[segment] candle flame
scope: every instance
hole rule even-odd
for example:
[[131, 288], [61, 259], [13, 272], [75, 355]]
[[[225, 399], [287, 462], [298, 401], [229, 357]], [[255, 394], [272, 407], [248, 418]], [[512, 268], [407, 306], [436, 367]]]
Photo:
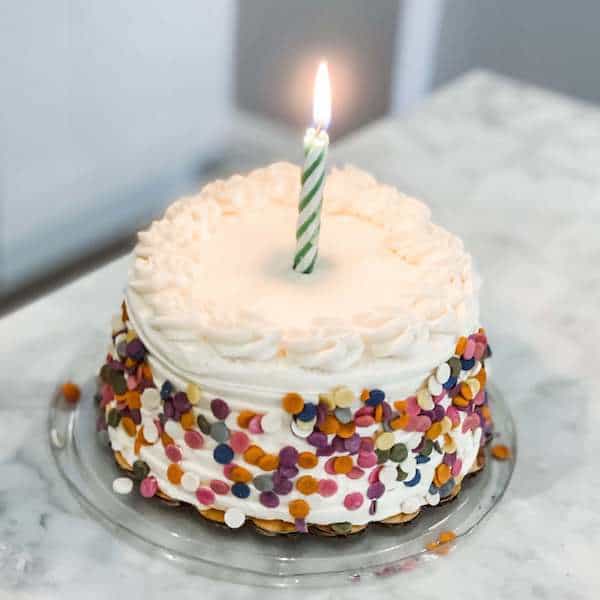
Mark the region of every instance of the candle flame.
[[324, 60], [319, 65], [315, 80], [313, 103], [313, 118], [315, 126], [319, 129], [327, 129], [331, 120], [331, 88], [327, 64]]

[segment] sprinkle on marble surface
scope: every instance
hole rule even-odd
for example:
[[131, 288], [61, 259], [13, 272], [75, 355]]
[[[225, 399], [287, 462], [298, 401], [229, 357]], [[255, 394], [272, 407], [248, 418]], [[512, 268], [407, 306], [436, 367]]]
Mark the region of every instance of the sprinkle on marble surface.
[[118, 494], [122, 495], [126, 495], [132, 492], [133, 486], [133, 482], [130, 478], [124, 477], [118, 477], [113, 480], [112, 487], [113, 491]]

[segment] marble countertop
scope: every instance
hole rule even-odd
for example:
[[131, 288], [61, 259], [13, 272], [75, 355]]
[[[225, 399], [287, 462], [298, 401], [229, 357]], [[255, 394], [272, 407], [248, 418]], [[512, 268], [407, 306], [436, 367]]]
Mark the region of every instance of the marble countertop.
[[[600, 402], [593, 392], [600, 384], [597, 347], [600, 336], [600, 110], [486, 73], [473, 73], [437, 94], [406, 118], [382, 121], [339, 144], [333, 151], [335, 161], [354, 163], [428, 202], [437, 221], [463, 237], [483, 276], [482, 316], [495, 350], [493, 377], [508, 399], [517, 418], [520, 451], [513, 480], [504, 500], [486, 521], [448, 556], [402, 576], [338, 590], [312, 590], [310, 598], [357, 597], [363, 593], [422, 598], [593, 598], [600, 592], [600, 514], [599, 510]], [[249, 588], [205, 579], [201, 574], [185, 572], [159, 558], [148, 558], [84, 514], [60, 478], [50, 454], [46, 430], [48, 401], [78, 347], [107, 335], [108, 319], [119, 303], [125, 279], [127, 259], [120, 259], [0, 320], [0, 553], [0, 597], [23, 599], [126, 597], [250, 597]], [[264, 600], [288, 595], [301, 597], [306, 592], [261, 590]]]

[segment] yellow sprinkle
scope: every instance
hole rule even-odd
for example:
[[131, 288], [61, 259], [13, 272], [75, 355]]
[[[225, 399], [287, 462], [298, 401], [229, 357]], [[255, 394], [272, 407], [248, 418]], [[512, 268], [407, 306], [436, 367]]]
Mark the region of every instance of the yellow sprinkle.
[[349, 407], [355, 402], [355, 394], [349, 388], [341, 386], [334, 390], [334, 401], [337, 406], [342, 408]]
[[199, 387], [195, 384], [190, 382], [188, 383], [186, 391], [189, 402], [193, 405], [197, 405], [201, 398], [201, 391]]
[[434, 407], [434, 403], [431, 396], [429, 392], [426, 388], [421, 388], [417, 393], [417, 405], [424, 410], [432, 410]]
[[388, 450], [394, 445], [395, 441], [395, 437], [393, 433], [389, 432], [384, 432], [379, 435], [376, 440], [375, 444], [378, 449], [383, 450]]

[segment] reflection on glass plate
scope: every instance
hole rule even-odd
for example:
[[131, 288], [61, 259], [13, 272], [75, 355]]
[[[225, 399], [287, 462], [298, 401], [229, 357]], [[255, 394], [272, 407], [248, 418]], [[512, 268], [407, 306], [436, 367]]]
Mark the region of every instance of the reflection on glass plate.
[[437, 554], [426, 550], [426, 545], [435, 540], [441, 531], [452, 530], [457, 534], [456, 544], [475, 527], [497, 504], [509, 484], [516, 455], [516, 441], [514, 425], [508, 406], [497, 388], [490, 387], [490, 402], [496, 430], [494, 443], [507, 444], [513, 451], [513, 459], [501, 462], [491, 459], [487, 448], [487, 464], [483, 471], [464, 481], [461, 493], [454, 501], [434, 508], [425, 509], [419, 517], [410, 523], [393, 527], [373, 526], [364, 533], [348, 538], [323, 538], [310, 535], [297, 535], [290, 537], [263, 537], [248, 527], [241, 530], [229, 530], [203, 521], [191, 507], [171, 507], [157, 499], [143, 499], [136, 490], [127, 495], [116, 495], [112, 488], [113, 479], [122, 475], [104, 438], [96, 433], [97, 408], [94, 400], [95, 384], [89, 377], [90, 367], [86, 384], [82, 386], [81, 401], [71, 408], [61, 399], [55, 399], [50, 414], [49, 428], [52, 448], [59, 470], [82, 505], [95, 517], [118, 535], [148, 552], [161, 554], [165, 558], [206, 576], [243, 583], [279, 586], [328, 584], [357, 581], [399, 573], [413, 568], [420, 562], [434, 558]]

